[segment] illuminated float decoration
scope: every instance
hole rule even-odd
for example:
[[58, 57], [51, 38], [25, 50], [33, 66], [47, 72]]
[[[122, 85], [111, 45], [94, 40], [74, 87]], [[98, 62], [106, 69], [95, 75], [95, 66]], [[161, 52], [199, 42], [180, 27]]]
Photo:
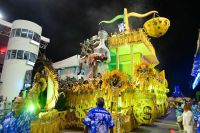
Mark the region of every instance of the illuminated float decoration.
[[[46, 111], [54, 108], [58, 97], [58, 82], [57, 75], [54, 70], [52, 66], [51, 67], [51, 62], [46, 59], [40, 58], [39, 58], [36, 63], [36, 66], [39, 68], [34, 67], [35, 72], [37, 72], [34, 75], [34, 80], [32, 88], [29, 91], [28, 96], [28, 100], [30, 100], [36, 106], [38, 110], [46, 110]], [[38, 64], [40, 65], [37, 65]]]
[[[199, 65], [200, 59], [200, 47], [199, 49], [200, 45], [200, 30], [199, 28], [199, 33], [197, 42], [197, 46], [196, 51], [194, 57], [194, 61], [192, 70], [191, 75], [191, 76], [195, 77], [195, 79], [192, 86], [194, 90], [195, 88], [198, 84], [200, 80], [200, 69]], [[197, 94], [199, 98], [200, 92], [197, 93]]]
[[149, 35], [149, 36], [158, 38], [159, 37], [163, 36], [167, 31], [170, 25], [170, 21], [166, 18], [162, 17], [153, 17], [153, 18], [145, 22], [144, 27], [145, 32]]

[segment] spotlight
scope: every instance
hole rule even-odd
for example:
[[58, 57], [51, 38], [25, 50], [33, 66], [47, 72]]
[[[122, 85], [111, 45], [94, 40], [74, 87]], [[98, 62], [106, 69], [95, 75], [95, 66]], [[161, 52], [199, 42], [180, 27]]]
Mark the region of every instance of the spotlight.
[[0, 19], [3, 19], [3, 15], [0, 11]]
[[33, 104], [30, 104], [28, 108], [29, 111], [32, 112], [33, 112], [35, 108]]

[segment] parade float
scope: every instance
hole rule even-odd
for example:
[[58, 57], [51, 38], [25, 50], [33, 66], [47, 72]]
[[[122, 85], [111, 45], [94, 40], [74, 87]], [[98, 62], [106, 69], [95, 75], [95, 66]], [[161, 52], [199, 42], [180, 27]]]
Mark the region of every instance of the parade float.
[[[101, 97], [105, 98], [105, 107], [112, 115], [115, 122], [115, 132], [128, 132], [142, 124], [150, 124], [154, 122], [155, 118], [163, 116], [166, 114], [168, 105], [167, 100], [167, 94], [169, 91], [167, 81], [165, 78], [165, 71], [160, 71], [154, 68], [159, 63], [153, 46], [149, 40], [148, 35], [154, 37], [159, 37], [165, 34], [171, 24], [168, 19], [161, 17], [156, 17], [158, 11], [153, 11], [143, 14], [133, 13], [135, 12], [128, 13], [126, 7], [124, 10], [124, 14], [118, 15], [109, 21], [101, 21], [100, 25], [112, 23], [119, 19], [123, 19], [123, 23], [120, 26], [120, 32], [109, 36], [105, 30], [100, 29], [97, 35], [85, 40], [81, 45], [80, 66], [79, 74], [84, 73], [81, 79], [73, 81], [69, 79], [69, 78], [62, 82], [61, 89], [65, 96], [67, 113], [65, 119], [62, 123], [64, 128], [83, 128], [82, 120], [83, 120], [87, 113], [91, 108], [96, 106], [96, 98]], [[136, 30], [129, 27], [129, 16], [142, 18], [153, 14], [153, 18], [144, 23], [144, 27]]]

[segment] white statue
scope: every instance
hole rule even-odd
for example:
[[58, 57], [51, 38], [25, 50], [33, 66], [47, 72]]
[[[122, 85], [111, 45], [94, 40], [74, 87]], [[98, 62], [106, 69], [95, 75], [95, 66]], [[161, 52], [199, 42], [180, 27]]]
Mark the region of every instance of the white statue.
[[85, 68], [85, 79], [92, 78], [96, 77], [99, 72], [101, 75], [104, 71], [108, 70], [108, 64], [111, 60], [110, 56], [110, 52], [108, 48], [106, 47], [105, 42], [107, 39], [108, 33], [106, 31], [102, 30], [101, 29], [98, 33], [98, 35], [100, 39], [100, 41], [96, 40], [98, 41], [94, 42], [94, 45], [98, 44], [99, 45], [95, 48], [93, 53], [88, 53], [80, 58], [80, 72], [78, 73], [81, 73], [82, 66], [83, 67]]
[[110, 56], [110, 52], [108, 48], [106, 47], [105, 42], [107, 40], [108, 34], [106, 31], [102, 30], [101, 29], [98, 33], [99, 37], [100, 37], [100, 41], [99, 45], [95, 48], [94, 47], [94, 52], [95, 54], [99, 54], [100, 55], [99, 58], [100, 56], [99, 61], [97, 58], [96, 63], [96, 72], [94, 74], [96, 75], [97, 73], [101, 73], [101, 75], [104, 71], [108, 70], [108, 64], [111, 60]]

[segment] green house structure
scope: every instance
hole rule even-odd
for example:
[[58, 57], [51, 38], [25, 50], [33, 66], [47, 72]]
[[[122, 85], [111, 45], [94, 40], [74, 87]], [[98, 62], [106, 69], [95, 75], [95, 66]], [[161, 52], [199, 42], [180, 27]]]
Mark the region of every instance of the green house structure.
[[114, 70], [116, 69], [131, 76], [134, 72], [135, 65], [138, 65], [141, 61], [145, 61], [155, 66], [159, 64], [159, 62], [156, 56], [155, 50], [149, 39], [143, 29], [139, 29], [136, 31], [131, 31], [127, 33], [125, 32], [115, 35], [113, 35], [108, 39], [109, 43], [109, 47], [110, 51], [111, 61], [109, 64], [109, 68], [110, 70]]

